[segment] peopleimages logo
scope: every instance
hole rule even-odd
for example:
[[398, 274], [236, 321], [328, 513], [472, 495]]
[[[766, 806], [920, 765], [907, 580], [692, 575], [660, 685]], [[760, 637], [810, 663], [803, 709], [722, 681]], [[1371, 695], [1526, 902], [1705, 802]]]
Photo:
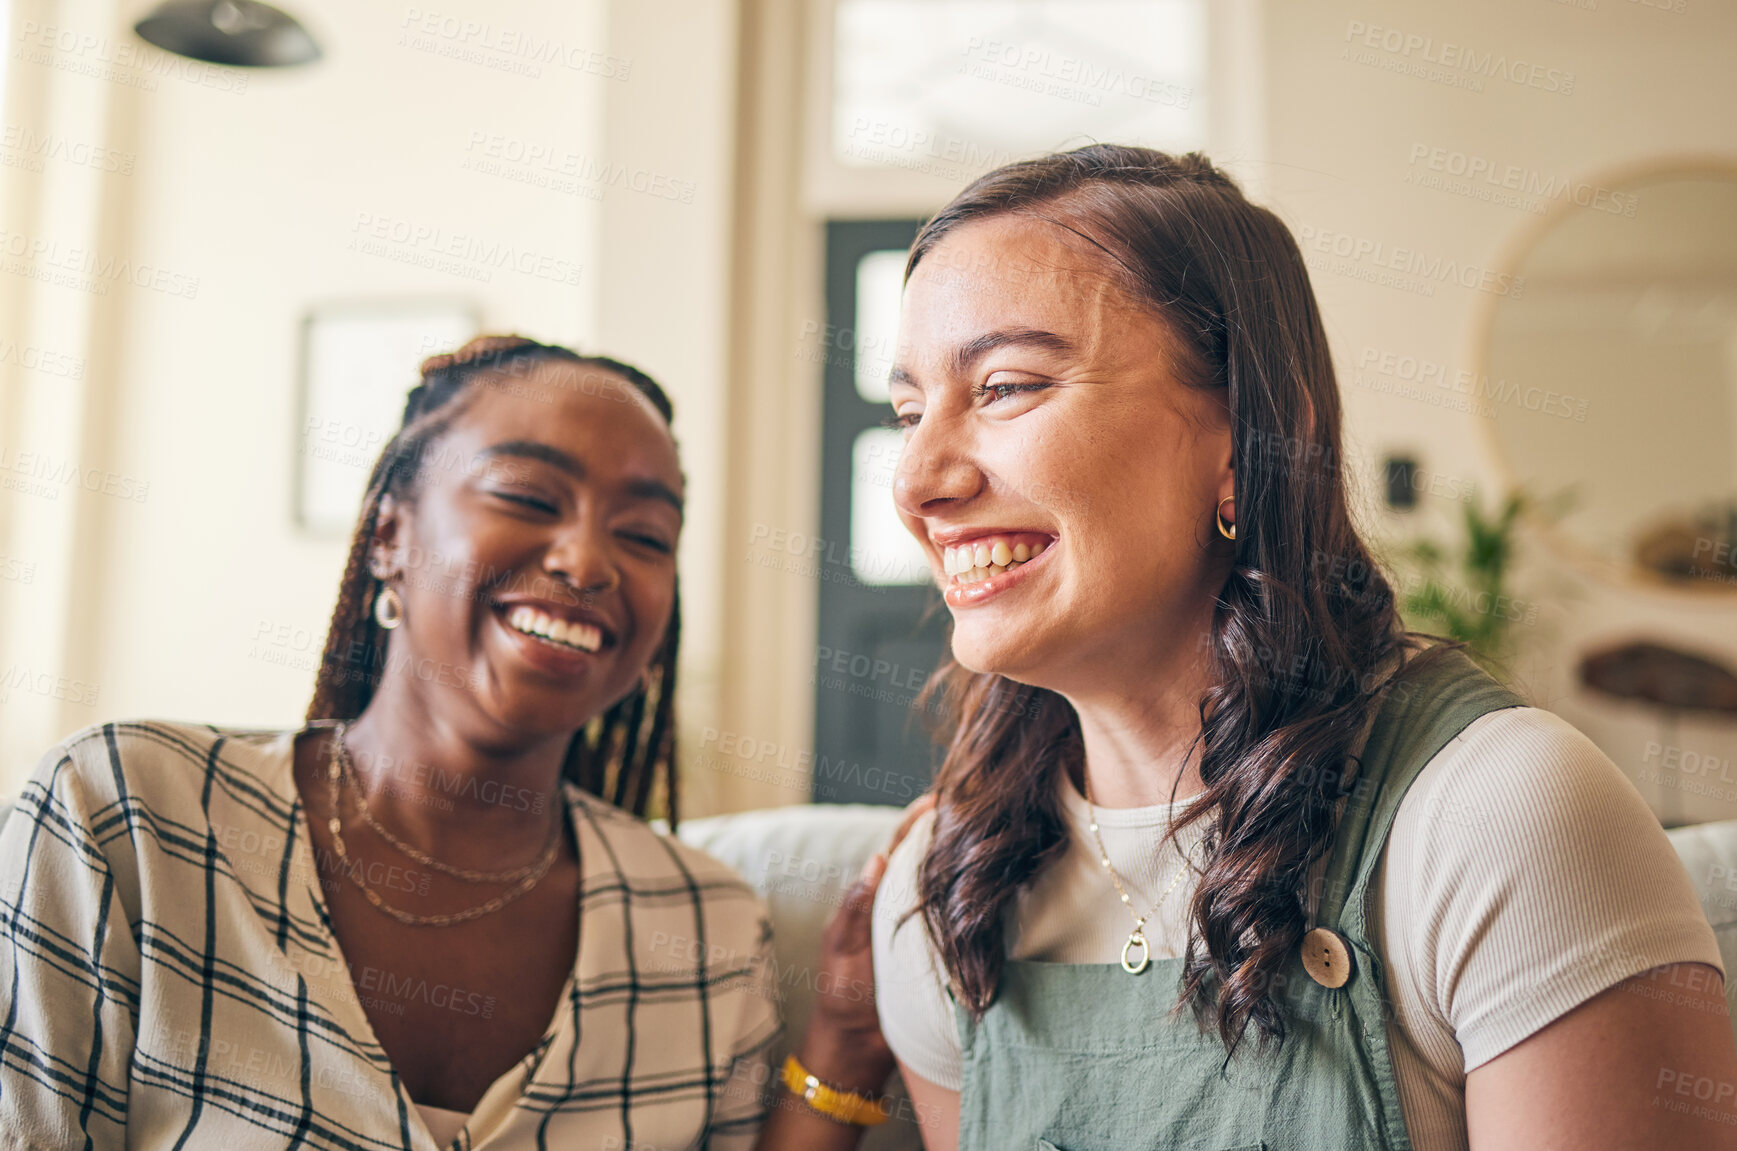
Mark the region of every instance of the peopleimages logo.
[[100, 253], [92, 249], [64, 244], [53, 238], [0, 229], [0, 270], [104, 296], [109, 283], [123, 283], [190, 300], [197, 297], [201, 280], [158, 265]]
[[1608, 214], [1634, 218], [1639, 204], [1635, 193], [1619, 191], [1560, 175], [1551, 175], [1520, 165], [1502, 163], [1490, 157], [1414, 142], [1410, 149], [1406, 182], [1485, 199], [1493, 199], [1541, 215], [1550, 200], [1562, 200]]
[[959, 67], [959, 73], [1096, 106], [1102, 105], [1104, 94], [1187, 109], [1193, 98], [1192, 87], [1062, 53], [1032, 44], [971, 37], [962, 53], [968, 60]]
[[1352, 48], [1377, 50], [1397, 59], [1390, 70], [1414, 73], [1426, 79], [1460, 82], [1454, 85], [1482, 92], [1482, 80], [1500, 80], [1565, 96], [1574, 93], [1575, 73], [1489, 51], [1481, 52], [1471, 46], [1420, 34], [1350, 19], [1344, 39], [1348, 45], [1341, 57], [1374, 64], [1379, 61], [1352, 56]]
[[122, 175], [132, 175], [136, 161], [136, 155], [102, 145], [73, 140], [55, 133], [41, 133], [24, 126], [6, 125], [0, 132], [0, 151], [31, 159], [36, 164], [30, 170], [41, 171], [40, 162], [44, 158], [59, 160], [69, 164]]
[[0, 337], [0, 365], [14, 364], [25, 369], [72, 380], [83, 380], [86, 363], [84, 357], [46, 350], [33, 345], [25, 345]]
[[12, 58], [147, 90], [157, 90], [159, 77], [169, 77], [199, 86], [240, 95], [246, 92], [249, 76], [241, 69], [212, 64], [159, 50], [149, 45], [25, 19], [14, 38], [19, 45]]
[[0, 447], [0, 480], [9, 481], [19, 478], [36, 481], [42, 490], [35, 494], [45, 494], [52, 498], [63, 488], [78, 488], [140, 503], [147, 499], [150, 484], [123, 474], [82, 465], [74, 461], [58, 460], [44, 453], [35, 451], [18, 451]]
[[350, 250], [442, 271], [487, 283], [495, 270], [503, 270], [569, 285], [579, 284], [582, 265], [553, 253], [543, 253], [402, 218], [360, 211], [351, 227], [352, 236], [345, 246]]
[[[696, 183], [649, 169], [602, 160], [544, 141], [535, 141], [480, 131], [471, 131], [462, 167], [485, 174], [581, 194], [594, 193], [590, 198], [600, 198], [604, 187], [617, 187], [657, 198], [693, 204]], [[562, 177], [578, 182], [563, 184]]]
[[1518, 299], [1524, 294], [1525, 278], [1478, 265], [1404, 246], [1396, 246], [1375, 238], [1330, 230], [1304, 224], [1297, 229], [1298, 246], [1306, 253], [1312, 252], [1339, 258], [1340, 263], [1325, 263], [1326, 270], [1355, 278], [1374, 279], [1373, 275], [1358, 275], [1358, 265], [1367, 265], [1369, 269], [1383, 269], [1413, 278], [1409, 287], [1404, 281], [1390, 284], [1425, 295], [1433, 294], [1433, 284], [1451, 282], [1468, 289]]
[[856, 116], [842, 151], [848, 156], [879, 165], [904, 168], [947, 179], [965, 180], [985, 170], [1002, 166], [1018, 158], [1011, 152], [986, 146], [965, 138], [907, 126], [884, 119]]
[[508, 27], [410, 7], [401, 22], [400, 45], [488, 67], [536, 77], [541, 75], [541, 65], [551, 65], [610, 79], [625, 81], [630, 77], [633, 61], [528, 29]]

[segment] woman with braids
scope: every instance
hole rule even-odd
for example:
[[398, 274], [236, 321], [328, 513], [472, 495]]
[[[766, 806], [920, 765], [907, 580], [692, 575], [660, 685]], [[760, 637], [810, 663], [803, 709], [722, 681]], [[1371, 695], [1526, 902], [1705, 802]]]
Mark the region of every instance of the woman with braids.
[[1737, 1147], [1737, 1059], [1715, 939], [1673, 850], [1635, 789], [1582, 734], [1499, 686], [1457, 649], [1401, 630], [1392, 592], [1351, 523], [1341, 451], [1340, 406], [1326, 337], [1299, 250], [1283, 224], [1201, 156], [1094, 145], [1005, 167], [974, 182], [924, 227], [910, 253], [890, 398], [905, 439], [893, 493], [904, 522], [926, 549], [952, 617], [952, 661], [940, 680], [956, 716], [937, 781], [938, 803], [892, 856], [873, 925], [880, 1020], [916, 1103], [929, 1149], [1284, 1149], [1700, 1149]]
[[[655, 798], [676, 818], [672, 707], [679, 628], [675, 559], [684, 499], [668, 400], [654, 381], [627, 365], [516, 337], [486, 337], [426, 362], [399, 429], [374, 466], [304, 728], [272, 732], [165, 722], [108, 723], [76, 734], [46, 755], [0, 839], [0, 1148], [502, 1148], [850, 1148], [861, 1130], [788, 1098], [760, 1132], [777, 1020], [768, 920], [749, 888], [722, 865], [641, 823]], [[828, 931], [824, 994], [799, 1056], [811, 1074], [846, 1092], [876, 1089], [892, 1068], [866, 987], [872, 867]]]

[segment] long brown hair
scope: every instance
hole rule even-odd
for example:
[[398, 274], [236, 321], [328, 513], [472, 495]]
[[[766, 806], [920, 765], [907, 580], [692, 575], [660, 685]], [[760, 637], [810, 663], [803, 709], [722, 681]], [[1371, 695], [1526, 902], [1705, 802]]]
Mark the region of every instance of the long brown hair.
[[[1201, 1027], [1214, 1026], [1232, 1056], [1252, 1020], [1262, 1048], [1284, 1040], [1286, 1023], [1270, 988], [1301, 942], [1308, 869], [1330, 846], [1337, 801], [1350, 789], [1347, 755], [1384, 686], [1375, 673], [1413, 639], [1399, 624], [1393, 591], [1352, 526], [1341, 463], [1340, 402], [1328, 344], [1300, 250], [1276, 215], [1247, 201], [1234, 181], [1198, 153], [1176, 156], [1143, 148], [1095, 145], [1006, 166], [978, 179], [924, 226], [910, 251], [906, 276], [955, 228], [970, 221], [1011, 213], [1048, 221], [1095, 246], [1132, 296], [1147, 303], [1171, 328], [1184, 385], [1221, 392], [1233, 417], [1236, 524], [1233, 569], [1217, 600], [1207, 643], [1212, 684], [1200, 701], [1201, 730], [1190, 747], [1206, 787], [1168, 834], [1208, 818], [1202, 877], [1189, 908], [1190, 932], [1176, 1012], [1191, 1004]], [[979, 1017], [992, 1003], [1006, 952], [1004, 917], [1016, 892], [1063, 853], [1068, 838], [1054, 774], [1083, 762], [1079, 722], [1067, 700], [1052, 691], [966, 670], [949, 659], [933, 682], [949, 703], [935, 835], [918, 877], [918, 906], [962, 1005]]]
[[[671, 402], [658, 384], [638, 369], [604, 356], [583, 356], [567, 348], [514, 336], [479, 336], [454, 352], [428, 358], [421, 364], [421, 381], [408, 395], [400, 426], [375, 463], [352, 542], [306, 720], [355, 719], [368, 706], [386, 665], [387, 638], [373, 616], [373, 602], [383, 582], [370, 573], [368, 559], [383, 495], [407, 502], [415, 496], [428, 457], [481, 382], [524, 374], [540, 363], [561, 362], [604, 370], [620, 376], [648, 399], [667, 425], [674, 418]], [[661, 776], [664, 784], [663, 808], [673, 828], [677, 817], [674, 708], [681, 603], [677, 591], [665, 637], [639, 687], [574, 734], [563, 763], [563, 775], [584, 790], [642, 817], [650, 806], [654, 782]]]

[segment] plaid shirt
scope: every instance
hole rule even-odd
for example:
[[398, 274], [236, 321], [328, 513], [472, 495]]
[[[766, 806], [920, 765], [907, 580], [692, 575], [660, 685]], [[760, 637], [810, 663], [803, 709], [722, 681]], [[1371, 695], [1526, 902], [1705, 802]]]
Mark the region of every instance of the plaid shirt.
[[[46, 755], [0, 835], [0, 1148], [285, 1148], [438, 1151], [376, 1038], [330, 928], [292, 775], [292, 734], [152, 721], [89, 727]], [[763, 1115], [768, 1053], [779, 1033], [769, 923], [754, 893], [725, 866], [568, 784], [565, 793], [582, 865], [580, 952], [553, 1019], [540, 1043], [490, 1087], [452, 1146], [460, 1148], [729, 1149], [750, 1147]]]

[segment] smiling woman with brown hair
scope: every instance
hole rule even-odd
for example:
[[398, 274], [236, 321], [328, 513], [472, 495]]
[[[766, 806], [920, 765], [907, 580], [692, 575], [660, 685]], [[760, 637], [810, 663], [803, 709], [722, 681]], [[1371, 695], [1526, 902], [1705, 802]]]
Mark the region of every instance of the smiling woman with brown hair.
[[[426, 362], [399, 429], [373, 469], [310, 707], [300, 731], [252, 731], [173, 722], [110, 723], [74, 734], [45, 757], [0, 837], [0, 1148], [387, 1147], [850, 1148], [861, 1130], [798, 1104], [780, 1109], [758, 1137], [778, 1020], [766, 913], [747, 885], [721, 864], [642, 823], [661, 786], [664, 811], [676, 814], [672, 707], [679, 628], [675, 558], [685, 503], [668, 399], [651, 379], [622, 363], [516, 337], [486, 337]], [[813, 1073], [845, 1091], [877, 1088], [891, 1067], [870, 1003], [823, 995], [799, 1055]], [[829, 932], [830, 986], [858, 988], [866, 977], [868, 876]]]
[[932, 1151], [1110, 1147], [1351, 1151], [1733, 1147], [1730, 1117], [1659, 1105], [1658, 1086], [1690, 1068], [1701, 1084], [1737, 1084], [1737, 1051], [1721, 993], [1721, 953], [1681, 863], [1637, 792], [1585, 736], [1496, 683], [1456, 650], [1403, 631], [1392, 591], [1356, 530], [1343, 468], [1339, 396], [1324, 326], [1301, 254], [1285, 225], [1201, 156], [1100, 145], [1012, 164], [980, 178], [924, 226], [910, 252], [890, 397], [905, 440], [893, 487], [900, 517], [926, 550], [953, 621], [952, 664], [942, 676], [954, 714], [934, 810], [892, 858], [874, 926], [879, 1010]]

